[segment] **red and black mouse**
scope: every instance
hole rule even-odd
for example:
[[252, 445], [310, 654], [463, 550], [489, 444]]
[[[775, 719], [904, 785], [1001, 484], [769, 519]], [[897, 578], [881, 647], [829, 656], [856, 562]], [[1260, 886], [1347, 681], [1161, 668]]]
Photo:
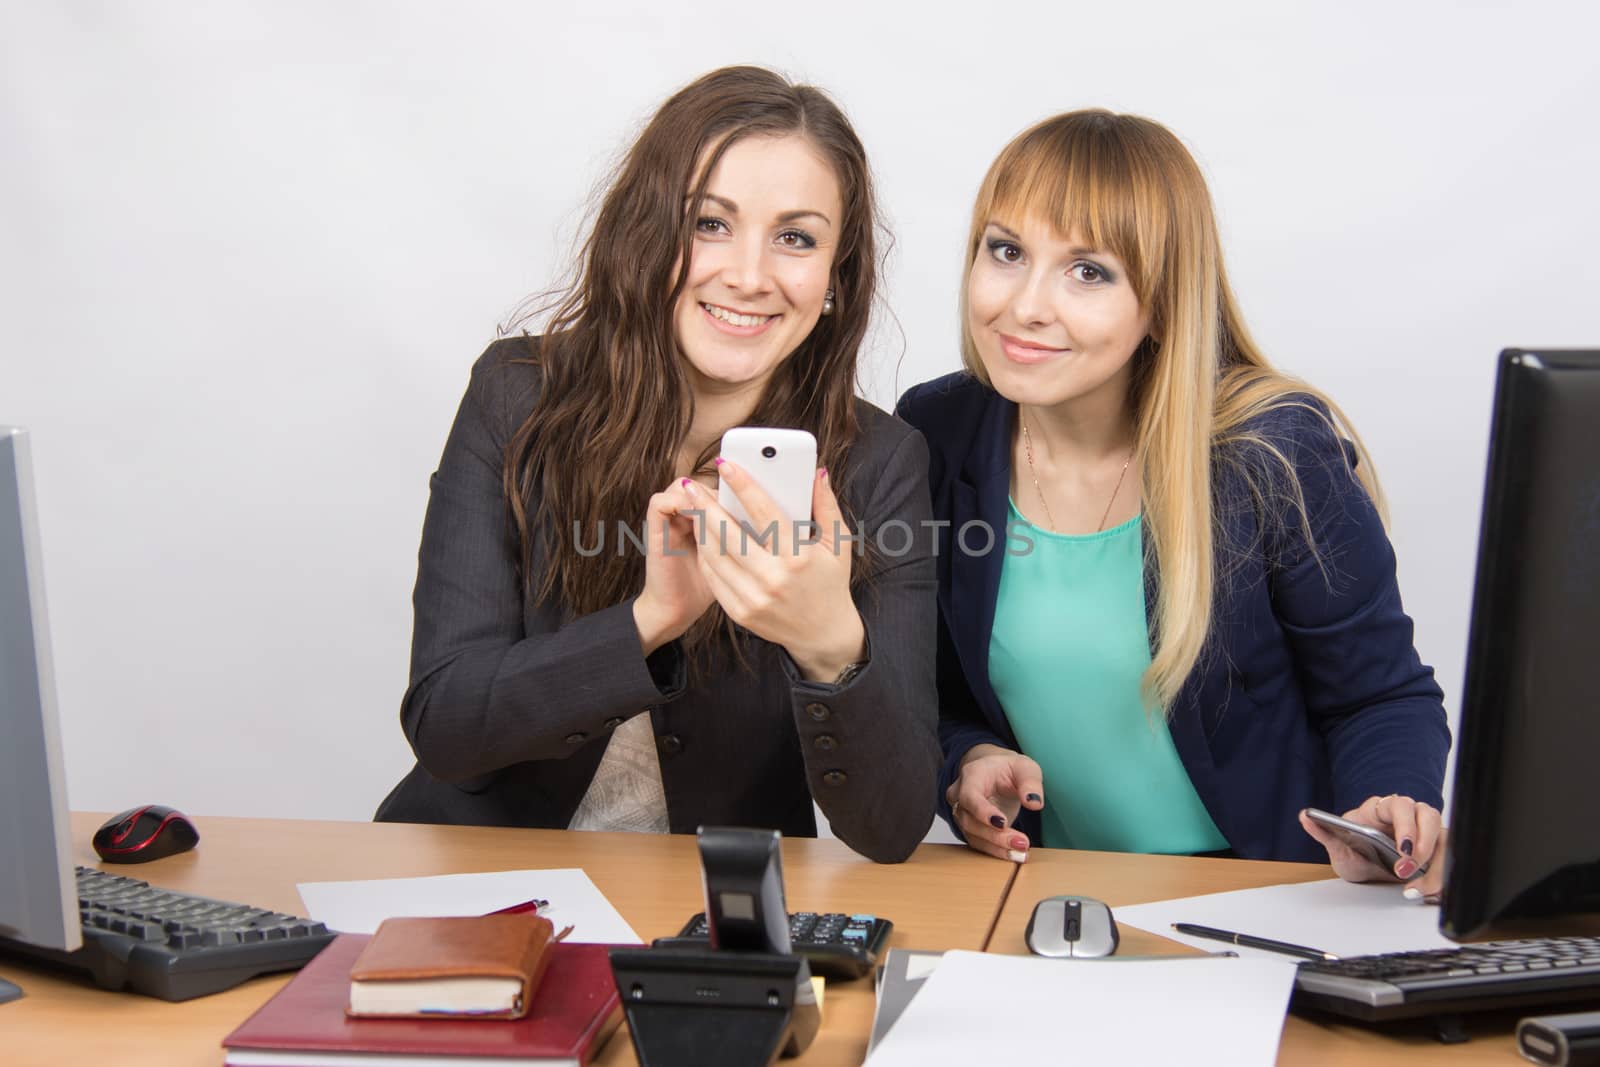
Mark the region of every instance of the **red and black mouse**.
[[126, 811], [111, 818], [93, 835], [92, 846], [103, 861], [111, 863], [139, 863], [155, 860], [191, 849], [198, 843], [199, 834], [188, 818], [172, 808], [160, 805], [148, 805]]

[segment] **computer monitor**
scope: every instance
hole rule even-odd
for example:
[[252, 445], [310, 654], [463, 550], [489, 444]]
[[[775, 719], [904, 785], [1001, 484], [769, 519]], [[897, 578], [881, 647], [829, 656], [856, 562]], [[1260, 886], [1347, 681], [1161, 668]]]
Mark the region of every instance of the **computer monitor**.
[[22, 429], [0, 427], [0, 811], [0, 937], [48, 948], [71, 951], [82, 945], [57, 717], [28, 436]]
[[1516, 919], [1540, 919], [1600, 912], [1600, 510], [1600, 351], [1510, 350], [1501, 353], [1497, 378], [1452, 804], [1450, 849], [1440, 928], [1452, 938], [1465, 938]]

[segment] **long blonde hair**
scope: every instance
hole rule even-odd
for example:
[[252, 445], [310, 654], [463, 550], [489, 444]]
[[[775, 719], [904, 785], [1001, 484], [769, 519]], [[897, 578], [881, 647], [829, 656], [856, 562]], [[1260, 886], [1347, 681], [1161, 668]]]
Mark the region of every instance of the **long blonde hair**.
[[1385, 504], [1369, 457], [1341, 410], [1320, 391], [1271, 367], [1249, 335], [1226, 277], [1209, 190], [1194, 159], [1173, 133], [1150, 119], [1095, 109], [1059, 114], [1024, 131], [1003, 150], [986, 175], [975, 204], [961, 289], [962, 361], [980, 381], [989, 382], [968, 330], [967, 283], [986, 226], [992, 221], [1014, 228], [1034, 218], [1123, 260], [1142, 309], [1151, 315], [1150, 335], [1135, 352], [1131, 387], [1147, 542], [1147, 563], [1160, 577], [1155, 616], [1150, 622], [1153, 658], [1141, 684], [1146, 703], [1171, 711], [1177, 693], [1206, 650], [1211, 625], [1219, 555], [1245, 546], [1222, 545], [1211, 477], [1215, 459], [1234, 464], [1265, 514], [1287, 513], [1316, 554], [1308, 515], [1291, 457], [1255, 428], [1261, 415], [1278, 408], [1303, 407], [1357, 447], [1357, 476], [1383, 516]]

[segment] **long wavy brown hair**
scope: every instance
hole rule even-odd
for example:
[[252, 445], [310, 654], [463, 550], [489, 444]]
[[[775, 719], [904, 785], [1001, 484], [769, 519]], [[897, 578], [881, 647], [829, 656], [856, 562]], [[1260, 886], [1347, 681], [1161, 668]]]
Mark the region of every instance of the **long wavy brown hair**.
[[[592, 542], [597, 525], [613, 533], [619, 520], [638, 528], [650, 495], [670, 483], [676, 456], [693, 422], [694, 400], [674, 326], [674, 308], [688, 277], [695, 227], [709, 178], [729, 146], [747, 137], [803, 136], [831, 166], [840, 188], [844, 216], [830, 282], [836, 307], [774, 372], [747, 423], [807, 429], [817, 438], [819, 463], [828, 469], [847, 521], [852, 523], [850, 450], [858, 429], [854, 407], [858, 351], [868, 329], [877, 279], [875, 233], [878, 223], [872, 182], [864, 148], [839, 107], [817, 87], [792, 84], [771, 70], [741, 65], [712, 71], [677, 92], [659, 108], [619, 165], [582, 247], [573, 280], [522, 317], [551, 312], [531, 360], [542, 369], [542, 387], [533, 408], [508, 445], [502, 482], [521, 543], [524, 580], [541, 600], [556, 594], [574, 618], [621, 603], [643, 589], [644, 554], [633, 550], [581, 554], [575, 541], [580, 531]], [[728, 620], [715, 604], [686, 637], [696, 646]], [[534, 566], [535, 531], [542, 539], [542, 562]], [[715, 442], [696, 461], [697, 468], [712, 460]], [[853, 566], [852, 583], [863, 580], [869, 567]]]

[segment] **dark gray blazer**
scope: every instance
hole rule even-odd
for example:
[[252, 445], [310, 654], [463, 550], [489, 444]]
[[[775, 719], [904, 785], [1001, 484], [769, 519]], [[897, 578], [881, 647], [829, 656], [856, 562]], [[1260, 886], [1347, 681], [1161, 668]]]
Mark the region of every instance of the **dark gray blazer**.
[[566, 828], [590, 782], [613, 729], [648, 708], [656, 736], [672, 832], [690, 833], [703, 823], [757, 826], [808, 837], [815, 834], [814, 796], [839, 838], [874, 861], [900, 861], [915, 848], [932, 821], [939, 761], [934, 664], [936, 589], [925, 441], [918, 432], [861, 400], [857, 403], [862, 432], [854, 447], [847, 514], [867, 537], [897, 519], [881, 536], [884, 567], [855, 597], [867, 630], [870, 664], [843, 687], [805, 682], [780, 647], [752, 638], [749, 671], [734, 665], [687, 688], [684, 656], [676, 641], [645, 658], [628, 602], [571, 620], [558, 601], [536, 601], [517, 579], [518, 542], [502, 490], [502, 465], [508, 441], [531, 409], [541, 379], [535, 367], [509, 361], [529, 355], [531, 340], [496, 341], [478, 360], [431, 485], [419, 556], [410, 683], [401, 707], [401, 724], [419, 762], [379, 806], [376, 820]]

